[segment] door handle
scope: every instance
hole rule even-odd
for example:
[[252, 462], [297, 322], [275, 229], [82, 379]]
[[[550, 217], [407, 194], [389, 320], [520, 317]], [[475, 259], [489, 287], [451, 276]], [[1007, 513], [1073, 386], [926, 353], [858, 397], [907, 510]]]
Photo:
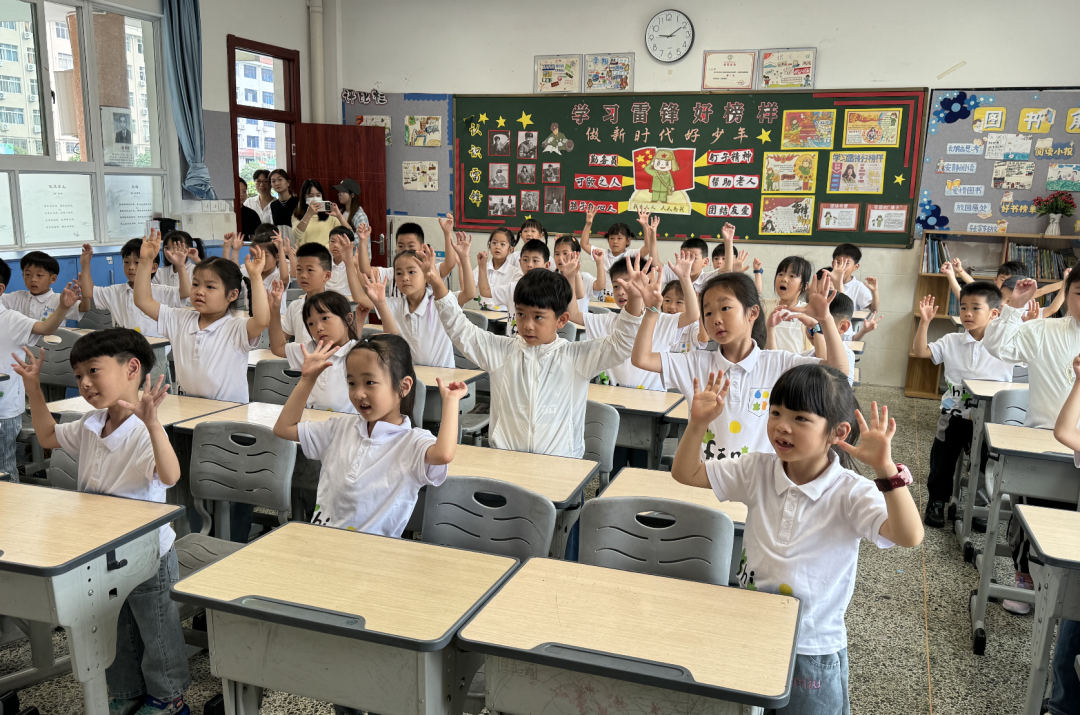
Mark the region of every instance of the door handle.
[[379, 247], [379, 251], [380, 255], [386, 255], [385, 244], [385, 234], [380, 234], [380, 235], [377, 241]]

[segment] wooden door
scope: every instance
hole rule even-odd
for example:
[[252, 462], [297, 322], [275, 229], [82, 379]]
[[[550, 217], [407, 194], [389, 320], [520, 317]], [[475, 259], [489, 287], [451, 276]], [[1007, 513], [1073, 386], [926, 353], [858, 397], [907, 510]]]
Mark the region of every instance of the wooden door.
[[337, 197], [333, 187], [347, 177], [355, 179], [361, 186], [361, 204], [368, 217], [372, 230], [372, 265], [386, 266], [390, 240], [379, 241], [379, 237], [387, 232], [387, 222], [385, 130], [381, 127], [297, 123], [293, 125], [294, 143], [291, 170], [293, 177], [292, 185], [298, 193], [303, 182], [308, 179], [316, 179], [322, 186], [327, 200], [333, 200]]

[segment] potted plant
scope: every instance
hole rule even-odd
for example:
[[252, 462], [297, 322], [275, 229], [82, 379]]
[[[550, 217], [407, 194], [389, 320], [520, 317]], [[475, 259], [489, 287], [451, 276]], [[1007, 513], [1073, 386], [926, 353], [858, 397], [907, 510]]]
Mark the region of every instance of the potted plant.
[[1064, 191], [1057, 191], [1044, 198], [1039, 196], [1034, 199], [1035, 213], [1040, 216], [1049, 215], [1049, 223], [1043, 235], [1060, 235], [1060, 220], [1062, 216], [1072, 216], [1076, 209], [1076, 203], [1071, 193]]

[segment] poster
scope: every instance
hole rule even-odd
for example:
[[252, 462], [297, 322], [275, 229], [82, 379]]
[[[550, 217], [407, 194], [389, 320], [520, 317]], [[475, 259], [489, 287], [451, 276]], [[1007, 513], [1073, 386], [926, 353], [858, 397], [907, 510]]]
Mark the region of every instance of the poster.
[[402, 177], [403, 191], [438, 191], [438, 164], [434, 161], [402, 161]]
[[537, 158], [538, 140], [538, 132], [534, 131], [517, 131], [517, 158], [522, 159], [531, 159], [535, 160]]
[[1030, 190], [1032, 187], [1035, 162], [1031, 161], [997, 161], [994, 165], [992, 177], [992, 188], [999, 189]]
[[144, 237], [148, 220], [153, 219], [155, 198], [154, 177], [107, 174], [105, 178], [106, 207], [108, 234], [110, 240], [124, 240]]
[[644, 147], [633, 151], [634, 191], [630, 199], [628, 209], [632, 211], [689, 215], [692, 209], [688, 193], [695, 185], [694, 174], [695, 148], [682, 148]]
[[565, 187], [559, 186], [549, 186], [544, 188], [544, 212], [551, 214], [560, 214], [565, 213]]
[[386, 115], [358, 115], [356, 118], [356, 126], [380, 126], [385, 128], [385, 146], [392, 146], [391, 117]]
[[783, 114], [781, 142], [781, 149], [831, 149], [833, 145], [833, 139], [836, 115], [836, 110], [785, 110]]
[[878, 204], [867, 204], [867, 217], [865, 229], [868, 232], [891, 233], [903, 233], [907, 231], [908, 205]]
[[815, 189], [818, 152], [799, 152], [779, 153], [765, 152], [763, 160], [763, 180], [762, 193], [813, 193]]
[[83, 174], [64, 174], [20, 173], [19, 180], [24, 241], [29, 244], [64, 242], [88, 242], [94, 239], [93, 210], [91, 198], [91, 176]]
[[702, 90], [735, 89], [749, 89], [753, 87], [757, 55], [757, 51], [705, 51], [703, 62]]
[[488, 187], [494, 189], [505, 189], [509, 188], [510, 165], [507, 163], [489, 163], [488, 178]]
[[441, 116], [416, 116], [410, 115], [405, 117], [405, 138], [407, 146], [415, 146], [436, 147], [442, 145]]
[[542, 94], [565, 93], [576, 93], [581, 91], [581, 71], [582, 59], [581, 55], [539, 55], [534, 58], [534, 93]]
[[489, 195], [488, 200], [488, 216], [512, 217], [517, 215], [517, 197], [512, 195]]
[[858, 231], [859, 204], [851, 203], [820, 203], [818, 209], [818, 230], [825, 231]]
[[850, 193], [881, 194], [883, 190], [886, 152], [831, 152], [828, 193]]
[[520, 207], [523, 212], [535, 211], [539, 211], [540, 197], [540, 190], [524, 190], [520, 192]]
[[132, 133], [131, 110], [128, 106], [123, 108], [102, 106], [101, 111], [103, 150], [103, 162], [108, 166], [134, 167], [135, 163], [135, 154]]
[[812, 235], [814, 196], [761, 196], [761, 212], [759, 220], [759, 234], [763, 236], [774, 235]]
[[761, 56], [762, 74], [761, 89], [794, 89], [801, 88], [810, 89], [814, 86], [816, 63], [816, 48], [803, 48], [801, 49], [786, 49], [762, 50]]
[[585, 75], [585, 92], [627, 92], [633, 90], [634, 82], [634, 67], [635, 57], [634, 53], [603, 53], [584, 55]]
[[1074, 155], [1074, 142], [1070, 141], [1057, 142], [1051, 137], [1045, 137], [1036, 140], [1035, 147], [1035, 158], [1038, 160], [1050, 160], [1071, 159]]
[[844, 147], [898, 147], [900, 142], [899, 131], [903, 110], [898, 107], [888, 109], [845, 109]]
[[984, 158], [995, 160], [1028, 161], [1030, 157], [1032, 142], [1032, 137], [1029, 135], [1003, 133], [987, 136]]
[[1080, 192], [1080, 164], [1063, 164], [1049, 163], [1046, 185], [1047, 191], [1057, 191]]
[[997, 107], [979, 107], [974, 110], [972, 122], [974, 132], [999, 132], [1005, 130], [1006, 109]]

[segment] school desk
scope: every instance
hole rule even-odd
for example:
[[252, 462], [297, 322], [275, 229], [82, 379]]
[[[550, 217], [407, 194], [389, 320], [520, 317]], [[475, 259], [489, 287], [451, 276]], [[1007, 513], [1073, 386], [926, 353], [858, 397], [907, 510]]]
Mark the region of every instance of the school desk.
[[[180, 516], [184, 510], [177, 506], [0, 481], [0, 614], [25, 621], [32, 649], [32, 667], [0, 677], [0, 692], [18, 689], [70, 672], [82, 686], [85, 714], [107, 715], [109, 711], [105, 669], [114, 660], [118, 615], [130, 591], [157, 572], [159, 565], [159, 528]], [[57, 626], [65, 627], [70, 655], [53, 662], [51, 631]]]
[[506, 321], [509, 317], [509, 311], [499, 311], [482, 309], [472, 310], [472, 311], [484, 316], [490, 321]]
[[269, 349], [253, 349], [248, 354], [248, 361], [249, 369], [253, 370], [257, 363], [266, 360], [274, 360], [285, 359], [277, 356]]
[[[965, 560], [970, 562], [974, 561], [974, 549], [971, 536], [972, 529], [971, 524], [974, 517], [986, 517], [987, 507], [975, 507], [975, 500], [980, 474], [981, 449], [985, 434], [984, 425], [990, 422], [993, 397], [1001, 391], [1028, 389], [1027, 384], [982, 380], [963, 380], [963, 387], [977, 403], [971, 414], [973, 425], [973, 433], [971, 451], [971, 464], [966, 484], [962, 484], [963, 478], [961, 473], [962, 463], [958, 465], [954, 476], [953, 495], [954, 505], [950, 505], [947, 514], [947, 521], [953, 522], [954, 533], [963, 551]], [[956, 519], [956, 504], [960, 503], [961, 489], [962, 485], [966, 492], [962, 519]]]
[[792, 597], [535, 557], [523, 564], [458, 633], [461, 648], [486, 655], [486, 704], [489, 711], [522, 715], [586, 710], [574, 705], [575, 699], [585, 697], [587, 711], [643, 715], [658, 713], [742, 715], [745, 706], [782, 708], [790, 698], [801, 603]]
[[966, 330], [963, 326], [962, 321], [959, 316], [949, 316], [952, 324], [957, 331], [958, 332], [963, 332]]
[[459, 687], [463, 676], [453, 638], [461, 625], [516, 567], [517, 559], [294, 522], [277, 529], [172, 586], [172, 598], [206, 608], [211, 671], [222, 679], [226, 712], [230, 715], [255, 715], [263, 687], [387, 715], [444, 715], [461, 712], [467, 687]]
[[[1073, 452], [1056, 440], [1051, 430], [988, 423], [984, 426], [991, 458], [987, 465], [986, 484], [990, 500], [986, 533], [991, 536], [997, 533], [1003, 494], [1009, 494], [1017, 504], [1017, 497], [1025, 496], [1071, 503], [1080, 502], [1080, 471], [1073, 464]], [[1005, 544], [976, 555], [975, 563], [980, 572], [979, 589], [970, 596], [970, 606], [973, 649], [978, 656], [984, 653], [986, 640], [985, 621], [986, 605], [990, 597], [1011, 599], [1031, 604], [1035, 602], [1035, 592], [990, 582], [994, 571], [995, 556], [1011, 556], [1011, 552]]]
[[621, 312], [621, 310], [615, 302], [597, 301], [590, 301], [588, 305], [592, 308], [603, 308], [613, 312]]
[[[158, 408], [158, 417], [163, 426], [168, 427], [182, 421], [194, 419], [205, 415], [235, 407], [238, 403], [185, 396], [169, 395], [165, 396], [161, 404]], [[51, 413], [70, 412], [84, 414], [94, 409], [85, 399], [80, 396], [51, 402], [46, 405]]]
[[685, 485], [676, 481], [669, 472], [625, 467], [597, 497], [645, 497], [667, 499], [698, 505], [723, 512], [731, 518], [735, 527], [729, 583], [733, 585], [737, 584], [736, 575], [741, 558], [743, 530], [747, 512], [746, 506], [738, 502], [720, 502], [711, 489], [706, 489]]
[[[197, 424], [208, 422], [219, 422], [226, 421], [247, 422], [273, 428], [284, 406], [266, 403], [254, 402], [244, 405], [237, 405], [233, 404], [230, 408], [184, 421], [176, 424], [175, 428], [178, 433], [185, 434], [192, 434]], [[305, 409], [301, 417], [301, 421], [323, 421], [342, 416], [347, 414], [321, 410]]]
[[846, 347], [851, 350], [854, 354], [858, 356], [863, 354], [865, 350], [865, 342], [852, 340], [845, 343]]
[[476, 476], [508, 482], [539, 493], [552, 501], [557, 511], [555, 530], [550, 553], [554, 558], [564, 558], [570, 531], [580, 515], [584, 487], [599, 470], [599, 464], [593, 461], [458, 444], [448, 472], [449, 476]]
[[663, 441], [667, 436], [669, 429], [663, 418], [684, 399], [680, 393], [589, 384], [588, 400], [616, 407], [620, 415], [620, 422], [616, 446], [648, 450], [650, 468], [659, 469]]
[[1045, 693], [1051, 646], [1054, 640], [1054, 629], [1058, 619], [1080, 620], [1080, 513], [1021, 504], [1014, 511], [1029, 540], [1032, 577], [1035, 582], [1036, 593], [1030, 667], [1025, 711], [1026, 715], [1039, 715], [1044, 711], [1040, 708]]

